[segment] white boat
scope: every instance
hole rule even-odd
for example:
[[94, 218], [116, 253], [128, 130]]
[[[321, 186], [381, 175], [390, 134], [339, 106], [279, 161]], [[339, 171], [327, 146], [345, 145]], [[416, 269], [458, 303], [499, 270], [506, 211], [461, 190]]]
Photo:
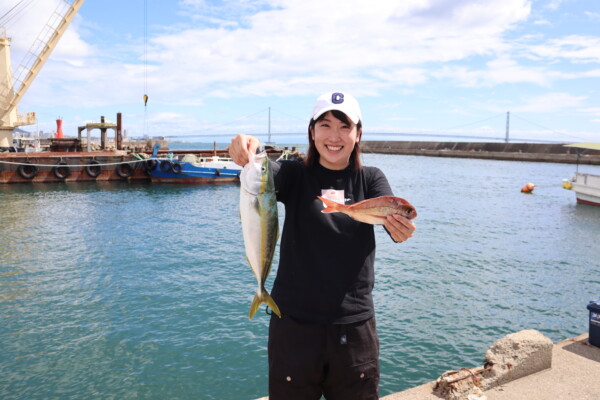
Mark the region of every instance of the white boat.
[[[575, 191], [577, 203], [590, 205], [600, 207], [600, 175], [585, 173], [577, 171], [571, 179], [563, 179], [563, 188]], [[574, 147], [579, 149], [600, 150], [600, 143], [589, 143], [582, 143], [567, 145], [564, 147]]]

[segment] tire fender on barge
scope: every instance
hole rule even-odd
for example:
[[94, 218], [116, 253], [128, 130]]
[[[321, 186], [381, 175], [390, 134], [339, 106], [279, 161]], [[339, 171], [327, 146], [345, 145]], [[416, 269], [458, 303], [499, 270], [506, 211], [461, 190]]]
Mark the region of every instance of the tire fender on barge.
[[52, 171], [56, 178], [63, 180], [64, 180], [70, 175], [71, 171], [68, 165], [65, 161], [59, 161], [52, 169]]
[[102, 170], [102, 166], [101, 168], [99, 161], [93, 160], [88, 163], [91, 164], [87, 166], [86, 165], [85, 170], [89, 177], [96, 178], [101, 174]]
[[131, 164], [127, 163], [121, 163], [123, 164], [119, 164], [116, 171], [117, 171], [118, 176], [124, 179], [128, 178], [133, 174], [134, 170], [133, 166]]
[[18, 172], [21, 177], [25, 179], [33, 179], [37, 174], [39, 170], [37, 166], [28, 161], [26, 161], [18, 167]]

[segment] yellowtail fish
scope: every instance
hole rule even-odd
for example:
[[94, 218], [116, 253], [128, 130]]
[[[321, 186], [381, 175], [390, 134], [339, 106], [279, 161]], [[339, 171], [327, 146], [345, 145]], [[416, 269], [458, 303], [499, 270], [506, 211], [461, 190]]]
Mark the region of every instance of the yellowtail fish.
[[417, 217], [416, 209], [406, 200], [398, 197], [390, 196], [383, 196], [369, 199], [350, 205], [344, 205], [322, 197], [316, 196], [325, 203], [326, 207], [322, 212], [327, 213], [340, 212], [345, 214], [358, 221], [375, 225], [382, 225], [389, 214], [398, 214], [411, 220]]
[[280, 310], [264, 286], [271, 269], [273, 257], [278, 237], [278, 218], [277, 203], [272, 170], [266, 152], [257, 155], [249, 154], [249, 163], [245, 165], [240, 175], [240, 213], [247, 260], [258, 282], [258, 288], [251, 305], [249, 315], [249, 320], [253, 317], [261, 303], [265, 303], [281, 318]]

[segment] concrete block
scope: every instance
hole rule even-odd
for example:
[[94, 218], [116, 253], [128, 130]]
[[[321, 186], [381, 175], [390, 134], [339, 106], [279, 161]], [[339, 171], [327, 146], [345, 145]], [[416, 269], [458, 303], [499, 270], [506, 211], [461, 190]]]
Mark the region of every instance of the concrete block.
[[486, 390], [520, 378], [543, 370], [551, 367], [552, 361], [552, 354], [553, 344], [551, 340], [536, 330], [526, 330], [510, 334], [499, 340], [490, 347], [486, 353], [486, 366], [492, 366], [482, 382], [482, 388]]
[[526, 330], [508, 335], [493, 344], [486, 353], [485, 364], [480, 367], [470, 369], [464, 368], [458, 371], [448, 371], [440, 376], [434, 386], [434, 393], [447, 400], [485, 399], [485, 395], [481, 392], [551, 367], [553, 344], [551, 340], [535, 330]]

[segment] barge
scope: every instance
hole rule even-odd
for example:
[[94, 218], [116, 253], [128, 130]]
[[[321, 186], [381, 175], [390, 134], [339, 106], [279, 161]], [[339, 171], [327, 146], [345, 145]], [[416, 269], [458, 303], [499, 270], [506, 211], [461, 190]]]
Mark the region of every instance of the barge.
[[99, 151], [97, 152], [50, 152], [28, 153], [0, 153], [0, 183], [62, 182], [71, 181], [99, 181], [148, 179], [142, 160], [125, 151]]
[[[0, 153], [0, 183], [54, 182], [77, 181], [97, 181], [149, 179], [143, 164], [144, 157], [126, 148], [123, 144], [121, 131], [122, 123], [121, 113], [117, 113], [117, 124], [106, 122], [102, 116], [100, 123], [88, 124], [78, 128], [78, 138], [65, 138], [61, 129], [61, 121], [57, 119], [57, 137], [50, 139], [49, 151], [36, 151], [29, 147], [18, 147], [14, 146]], [[93, 129], [99, 129], [101, 135], [100, 148], [96, 151], [92, 151], [90, 134]], [[114, 145], [116, 149], [109, 149], [106, 132], [111, 128], [115, 133]], [[83, 130], [87, 130], [87, 138], [82, 138]]]

